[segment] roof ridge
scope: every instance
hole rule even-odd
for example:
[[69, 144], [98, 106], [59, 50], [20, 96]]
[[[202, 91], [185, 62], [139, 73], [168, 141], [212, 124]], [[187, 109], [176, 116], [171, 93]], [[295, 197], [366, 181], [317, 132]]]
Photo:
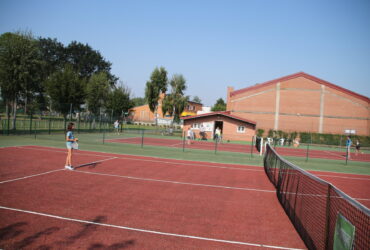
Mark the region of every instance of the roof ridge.
[[232, 96], [249, 91], [261, 88], [262, 87], [268, 86], [275, 83], [292, 79], [299, 77], [304, 77], [319, 83], [320, 84], [327, 86], [342, 92], [353, 96], [363, 100], [369, 103], [370, 103], [370, 98], [347, 89], [334, 84], [327, 81], [301, 71], [296, 73], [278, 78], [268, 81], [261, 83], [256, 84], [252, 86], [236, 90], [230, 93], [230, 96]]

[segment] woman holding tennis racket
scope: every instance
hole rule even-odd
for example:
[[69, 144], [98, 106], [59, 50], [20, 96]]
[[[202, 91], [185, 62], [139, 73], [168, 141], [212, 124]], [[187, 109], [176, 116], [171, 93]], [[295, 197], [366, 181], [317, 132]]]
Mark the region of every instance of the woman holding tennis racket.
[[65, 167], [67, 169], [72, 170], [74, 169], [72, 165], [72, 155], [73, 149], [78, 149], [78, 144], [77, 142], [78, 140], [79, 139], [74, 137], [73, 132], [74, 127], [74, 123], [69, 123], [67, 129], [66, 140], [66, 144], [68, 151]]

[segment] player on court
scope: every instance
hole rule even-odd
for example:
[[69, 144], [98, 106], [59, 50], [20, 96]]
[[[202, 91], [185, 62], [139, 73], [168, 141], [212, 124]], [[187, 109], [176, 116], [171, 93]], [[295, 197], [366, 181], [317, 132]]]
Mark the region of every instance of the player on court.
[[67, 129], [68, 130], [66, 136], [66, 145], [68, 152], [66, 160], [65, 168], [71, 170], [73, 170], [72, 162], [73, 144], [76, 143], [78, 140], [78, 138], [75, 138], [73, 134], [74, 125], [73, 123], [69, 123]]

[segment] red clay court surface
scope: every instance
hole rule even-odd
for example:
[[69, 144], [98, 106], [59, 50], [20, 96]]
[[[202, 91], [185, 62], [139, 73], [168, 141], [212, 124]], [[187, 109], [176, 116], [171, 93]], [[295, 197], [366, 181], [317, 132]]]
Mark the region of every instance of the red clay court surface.
[[[9, 249], [124, 249], [259, 249], [263, 248], [288, 249], [304, 249], [305, 247], [283, 210], [276, 197], [275, 191], [261, 167], [174, 160], [84, 151], [75, 151], [74, 158], [76, 165], [93, 162], [98, 162], [96, 166], [85, 166], [72, 171], [63, 169], [66, 153], [63, 149], [34, 146], [0, 148], [0, 248]], [[365, 205], [370, 206], [370, 196], [369, 192], [370, 176], [318, 172], [319, 177], [330, 181]]]
[[[182, 148], [184, 143], [182, 140], [160, 138], [156, 138], [144, 137], [144, 145], [156, 146], [160, 146]], [[346, 158], [345, 152], [324, 150], [315, 150], [309, 149], [309, 158], [317, 158], [335, 160], [345, 160]], [[251, 153], [251, 145], [241, 144], [222, 143], [217, 145], [217, 150], [220, 151], [238, 152]], [[284, 156], [306, 157], [307, 149], [303, 147], [299, 148], [287, 147], [276, 147], [276, 151], [280, 154]], [[185, 141], [185, 148], [190, 149], [211, 150], [215, 150], [215, 143], [212, 141], [203, 141], [195, 140], [189, 146]], [[142, 137], [128, 137], [126, 138], [114, 139], [106, 140], [106, 142], [122, 143], [131, 144], [142, 144]], [[370, 154], [362, 153], [357, 155], [357, 157], [354, 152], [351, 155], [351, 160], [356, 161], [370, 162]], [[253, 148], [253, 153], [257, 153], [257, 149]]]

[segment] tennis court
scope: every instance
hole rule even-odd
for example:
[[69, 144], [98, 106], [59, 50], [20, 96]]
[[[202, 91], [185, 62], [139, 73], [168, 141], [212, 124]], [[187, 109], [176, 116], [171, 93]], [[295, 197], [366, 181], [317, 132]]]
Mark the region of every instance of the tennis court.
[[[155, 138], [151, 137], [147, 137], [143, 138], [139, 136], [134, 136], [130, 137], [109, 139], [105, 142], [117, 143], [136, 144], [142, 144], [154, 146], [159, 146], [180, 148], [184, 147], [187, 149], [210, 150], [214, 150], [232, 152], [243, 152], [248, 153], [253, 152], [256, 154], [258, 153], [256, 149], [252, 146], [247, 144], [238, 144], [230, 143], [226, 142], [215, 145], [215, 142], [209, 141], [193, 140], [191, 144], [187, 144], [187, 142], [183, 140], [177, 139]], [[345, 151], [324, 150], [309, 149], [309, 157], [314, 158], [336, 160], [346, 160], [346, 155]], [[301, 147], [302, 148], [284, 147], [277, 147], [276, 150], [278, 153], [284, 156], [305, 157], [307, 156], [307, 148]], [[351, 155], [351, 160], [356, 161], [366, 162], [370, 162], [370, 154], [366, 153], [363, 153], [356, 155], [353, 152]]]
[[[74, 248], [78, 247], [90, 249], [115, 248], [158, 249], [168, 248], [175, 249], [257, 249], [263, 248], [292, 249], [302, 249], [306, 248], [277, 199], [275, 189], [266, 176], [263, 168], [254, 166], [186, 161], [86, 151], [77, 151], [74, 160], [77, 165], [92, 163], [72, 171], [63, 169], [66, 153], [64, 149], [34, 146], [0, 148], [0, 173], [0, 216], [1, 248], [9, 249], [62, 248]], [[369, 187], [370, 176], [317, 172], [318, 177], [331, 181], [364, 205], [370, 206], [370, 193], [362, 187]]]
[[256, 249], [264, 248], [291, 249], [305, 249], [304, 245], [276, 199], [275, 190], [266, 177], [262, 168], [238, 165], [192, 162], [81, 151], [75, 154], [76, 165], [95, 161], [95, 165], [88, 165], [72, 171], [62, 169], [66, 154], [63, 149], [34, 146], [10, 147], [0, 149], [1, 172], [0, 177], [0, 216], [1, 248], [10, 249], [80, 248], [93, 249], [130, 247], [136, 249]]

